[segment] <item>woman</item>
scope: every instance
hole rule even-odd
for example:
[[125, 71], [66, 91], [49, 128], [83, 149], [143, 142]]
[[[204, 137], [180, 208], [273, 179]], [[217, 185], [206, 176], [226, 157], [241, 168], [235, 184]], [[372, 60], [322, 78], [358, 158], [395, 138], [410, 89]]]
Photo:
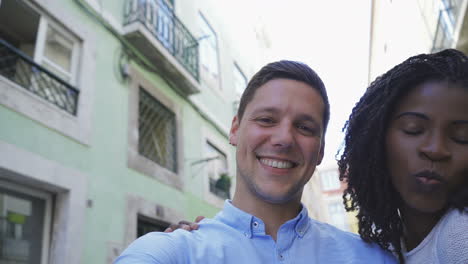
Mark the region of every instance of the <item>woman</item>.
[[468, 79], [468, 63], [467, 56], [456, 50], [450, 49], [433, 54], [423, 54], [409, 58], [375, 80], [354, 108], [344, 129], [346, 133], [344, 150], [339, 161], [340, 180], [347, 182], [348, 186], [343, 195], [345, 207], [349, 211], [358, 210], [359, 232], [363, 240], [376, 243], [384, 249], [394, 252], [402, 263], [468, 263]]

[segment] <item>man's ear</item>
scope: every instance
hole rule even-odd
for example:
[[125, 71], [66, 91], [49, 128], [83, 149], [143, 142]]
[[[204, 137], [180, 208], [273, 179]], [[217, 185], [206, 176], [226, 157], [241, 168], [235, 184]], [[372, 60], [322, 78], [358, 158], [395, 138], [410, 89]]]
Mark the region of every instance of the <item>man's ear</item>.
[[237, 115], [233, 118], [232, 122], [229, 137], [229, 143], [234, 146], [237, 146], [237, 134], [239, 127], [239, 120]]
[[317, 161], [317, 165], [320, 165], [323, 159], [324, 155], [325, 142], [326, 141], [322, 140], [321, 145], [320, 152], [319, 150], [319, 155]]

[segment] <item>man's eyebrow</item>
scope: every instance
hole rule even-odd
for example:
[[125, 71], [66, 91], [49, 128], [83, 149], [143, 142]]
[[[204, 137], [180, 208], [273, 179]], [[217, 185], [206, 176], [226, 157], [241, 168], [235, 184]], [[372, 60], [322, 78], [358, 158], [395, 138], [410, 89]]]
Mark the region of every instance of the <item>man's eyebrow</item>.
[[269, 113], [276, 113], [280, 111], [277, 108], [273, 107], [263, 107], [265, 108], [260, 108], [253, 111], [252, 114]]
[[394, 118], [395, 120], [406, 116], [414, 116], [422, 119], [429, 120], [429, 117], [421, 113], [415, 112], [404, 112], [399, 114]]

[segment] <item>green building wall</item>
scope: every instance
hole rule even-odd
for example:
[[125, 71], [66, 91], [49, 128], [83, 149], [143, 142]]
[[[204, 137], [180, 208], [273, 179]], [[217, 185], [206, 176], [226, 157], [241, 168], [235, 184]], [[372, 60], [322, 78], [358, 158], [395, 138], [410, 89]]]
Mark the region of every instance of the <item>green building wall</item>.
[[[124, 1], [80, 1], [55, 1], [54, 6], [78, 22], [95, 37], [93, 55], [94, 78], [91, 82], [93, 86], [90, 90], [93, 95], [91, 105], [91, 132], [88, 144], [78, 141], [7, 106], [0, 104], [0, 141], [82, 173], [86, 178], [86, 200], [80, 201], [86, 207], [81, 239], [77, 237], [72, 239], [81, 240], [82, 248], [79, 263], [106, 263], [126, 246], [124, 239], [128, 217], [135, 217], [126, 215], [127, 195], [136, 195], [146, 200], [181, 212], [184, 218], [190, 220], [199, 215], [211, 217], [220, 209], [204, 197], [205, 188], [201, 169], [193, 167], [191, 161], [203, 158], [203, 143], [206, 132], [227, 143], [227, 130], [220, 129], [220, 125], [229, 129], [232, 116], [232, 103], [226, 104], [217, 94], [201, 85], [201, 93], [194, 96], [209, 110], [208, 116], [214, 117], [217, 121], [202, 116], [188, 99], [182, 97], [160, 76], [147, 70], [133, 61], [131, 65], [163, 94], [181, 109], [182, 124], [179, 128], [183, 138], [183, 159], [178, 161], [182, 163], [182, 174], [183, 188], [179, 190], [130, 168], [128, 164], [128, 140], [130, 79], [121, 80], [116, 69], [117, 56], [122, 47], [120, 40], [98, 21], [103, 18], [111, 24], [122, 26]], [[228, 157], [229, 173], [234, 176], [234, 149], [230, 148]], [[234, 93], [233, 88], [223, 83], [226, 99], [232, 100]], [[192, 6], [188, 3], [184, 8], [184, 1], [176, 2], [176, 11], [181, 8], [185, 14]], [[92, 3], [100, 2], [102, 10], [93, 9]], [[40, 8], [45, 1], [29, 1]], [[230, 74], [221, 68], [221, 75]], [[247, 65], [246, 69], [254, 69], [253, 65]], [[85, 4], [86, 10], [81, 6], [80, 2]], [[90, 66], [80, 64], [81, 68]], [[98, 13], [89, 13], [87, 9]], [[220, 49], [226, 48], [220, 45]]]

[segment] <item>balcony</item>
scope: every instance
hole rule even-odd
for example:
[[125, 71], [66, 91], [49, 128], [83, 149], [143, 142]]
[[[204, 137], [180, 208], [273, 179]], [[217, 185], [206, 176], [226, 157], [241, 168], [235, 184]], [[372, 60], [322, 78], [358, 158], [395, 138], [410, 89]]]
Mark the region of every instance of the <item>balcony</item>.
[[199, 46], [197, 41], [191, 34], [184, 25], [175, 15], [172, 9], [166, 4], [164, 0], [127, 0], [125, 8], [123, 33], [125, 38], [147, 58], [152, 62], [160, 69], [162, 74], [178, 89], [188, 95], [200, 92], [198, 86], [199, 75]]
[[79, 94], [79, 90], [60, 78], [56, 75], [34, 61], [22, 52], [4, 40], [0, 38], [0, 78], [5, 78], [23, 88], [45, 100], [65, 111], [73, 115], [76, 115], [77, 109], [77, 103]]

